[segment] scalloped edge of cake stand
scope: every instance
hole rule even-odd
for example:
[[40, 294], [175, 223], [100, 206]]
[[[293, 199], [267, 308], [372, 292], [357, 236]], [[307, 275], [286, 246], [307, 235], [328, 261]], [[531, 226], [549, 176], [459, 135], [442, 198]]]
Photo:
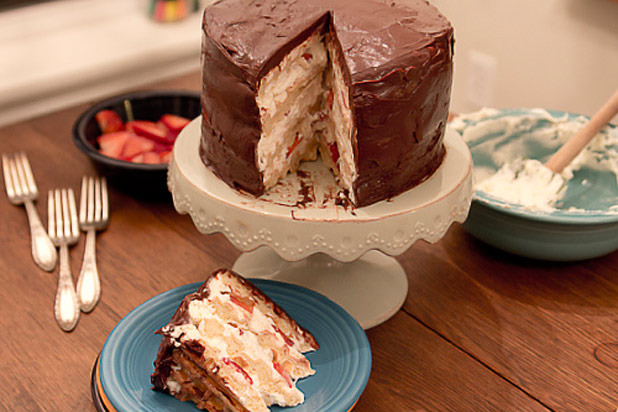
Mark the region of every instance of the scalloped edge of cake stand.
[[397, 312], [405, 300], [408, 290], [407, 274], [393, 257], [402, 253], [419, 239], [433, 243], [442, 238], [452, 223], [465, 221], [472, 201], [472, 162], [469, 149], [458, 134], [448, 128], [444, 139], [447, 153], [442, 165], [434, 175], [420, 185], [394, 198], [358, 209], [339, 206], [324, 194], [336, 193], [337, 187], [329, 171], [319, 162], [308, 162], [300, 165], [310, 176], [320, 176], [313, 182], [314, 198], [323, 200], [299, 206], [301, 178], [292, 173], [265, 196], [256, 198], [230, 188], [202, 164], [199, 153], [201, 117], [197, 117], [183, 130], [176, 141], [168, 172], [168, 185], [177, 211], [182, 214], [189, 214], [198, 230], [205, 234], [222, 233], [238, 249], [243, 252], [232, 269], [246, 277], [267, 278], [298, 284], [320, 292], [342, 306], [366, 329], [381, 323]]

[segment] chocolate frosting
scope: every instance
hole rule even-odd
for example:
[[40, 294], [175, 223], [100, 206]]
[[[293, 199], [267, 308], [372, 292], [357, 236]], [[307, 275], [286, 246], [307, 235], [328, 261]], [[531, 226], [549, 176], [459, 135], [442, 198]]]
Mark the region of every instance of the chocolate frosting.
[[376, 0], [222, 0], [205, 9], [203, 23], [203, 91], [202, 95], [203, 119], [200, 151], [204, 163], [228, 184], [256, 195], [262, 194], [264, 188], [256, 163], [256, 147], [262, 131], [255, 97], [260, 79], [281, 61], [284, 55], [316, 30], [326, 30], [338, 41], [349, 89], [356, 131], [353, 143], [359, 176], [354, 186], [357, 206], [367, 205], [396, 195], [420, 183], [434, 172], [442, 162], [445, 152], [442, 142], [449, 107], [452, 76], [453, 30], [449, 22], [433, 6], [422, 0], [409, 1], [407, 6]]

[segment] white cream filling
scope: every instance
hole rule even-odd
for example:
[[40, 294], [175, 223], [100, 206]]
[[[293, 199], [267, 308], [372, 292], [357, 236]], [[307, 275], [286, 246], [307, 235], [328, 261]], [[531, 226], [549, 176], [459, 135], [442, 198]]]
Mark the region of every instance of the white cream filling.
[[181, 390], [182, 389], [180, 384], [171, 378], [168, 378], [166, 382], [167, 387], [173, 395], [174, 394], [179, 393]]
[[274, 68], [261, 80], [256, 98], [260, 112], [262, 127], [262, 134], [257, 146], [257, 159], [258, 169], [262, 173], [264, 186], [267, 190], [272, 187], [289, 172], [295, 171], [300, 161], [316, 159], [318, 147], [324, 164], [332, 169], [338, 182], [348, 192], [353, 202], [353, 184], [357, 177], [357, 173], [352, 144], [354, 126], [349, 101], [349, 91], [345, 83], [342, 70], [335, 55], [337, 51], [332, 39], [316, 32], [285, 56], [278, 66]]
[[[355, 132], [349, 100], [349, 90], [345, 82], [341, 66], [333, 63], [331, 69], [329, 86], [330, 86], [333, 94], [332, 101], [332, 109], [328, 118], [328, 123], [330, 127], [326, 128], [325, 137], [327, 142], [336, 142], [339, 154], [339, 158], [333, 170], [340, 185], [347, 190], [352, 201], [354, 202], [353, 184], [357, 177], [357, 172], [352, 144], [354, 136], [351, 134]], [[332, 42], [327, 42], [329, 53], [333, 57], [338, 51]], [[332, 157], [330, 151], [327, 147], [328, 153], [324, 154], [324, 149], [321, 149], [323, 159]], [[339, 61], [339, 58], [331, 58], [331, 61]], [[325, 159], [326, 164], [330, 164]]]

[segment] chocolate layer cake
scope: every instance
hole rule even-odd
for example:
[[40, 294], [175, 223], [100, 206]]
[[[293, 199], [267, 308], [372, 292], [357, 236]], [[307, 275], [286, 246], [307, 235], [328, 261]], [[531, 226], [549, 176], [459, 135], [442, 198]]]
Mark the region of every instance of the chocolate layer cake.
[[151, 377], [154, 389], [168, 393], [183, 401], [194, 401], [198, 407], [213, 412], [268, 412], [269, 405], [294, 406], [304, 401], [304, 395], [295, 385], [297, 380], [315, 373], [303, 353], [319, 349], [319, 345], [311, 334], [296, 323], [285, 311], [247, 280], [228, 270], [220, 270], [213, 273], [196, 292], [185, 297], [169, 323], [157, 332], [163, 336], [155, 362], [155, 370]]
[[214, 173], [231, 186], [258, 196], [275, 185], [288, 172], [295, 171], [300, 161], [316, 159], [318, 150], [324, 163], [332, 170], [342, 190], [356, 206], [364, 206], [396, 195], [420, 183], [432, 175], [442, 162], [445, 152], [442, 142], [449, 106], [452, 75], [453, 30], [449, 22], [433, 6], [422, 0], [408, 0], [406, 6], [378, 0], [222, 0], [205, 9], [203, 21], [202, 57], [203, 73], [201, 158]]

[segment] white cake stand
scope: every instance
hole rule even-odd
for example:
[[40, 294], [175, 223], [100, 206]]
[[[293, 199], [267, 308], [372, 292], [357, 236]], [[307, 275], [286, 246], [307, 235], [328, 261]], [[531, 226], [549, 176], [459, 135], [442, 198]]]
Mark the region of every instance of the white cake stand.
[[[232, 269], [246, 277], [269, 278], [302, 285], [326, 295], [346, 309], [366, 329], [384, 322], [402, 306], [408, 291], [407, 276], [400, 264], [391, 256], [400, 255], [419, 239], [433, 243], [439, 240], [454, 221], [462, 222], [466, 218], [472, 198], [471, 156], [467, 146], [456, 132], [448, 129], [445, 137], [446, 157], [440, 169], [426, 182], [392, 199], [357, 209], [335, 205], [335, 199], [338, 188], [331, 174], [319, 161], [303, 163], [300, 169], [306, 173], [290, 175], [268, 193], [257, 199], [230, 188], [204, 166], [198, 154], [201, 120], [199, 116], [183, 130], [175, 144], [168, 174], [168, 184], [177, 211], [191, 216], [198, 230], [204, 234], [223, 233], [232, 244], [243, 252]], [[311, 202], [297, 203], [307, 196], [300, 193], [309, 190]]]

